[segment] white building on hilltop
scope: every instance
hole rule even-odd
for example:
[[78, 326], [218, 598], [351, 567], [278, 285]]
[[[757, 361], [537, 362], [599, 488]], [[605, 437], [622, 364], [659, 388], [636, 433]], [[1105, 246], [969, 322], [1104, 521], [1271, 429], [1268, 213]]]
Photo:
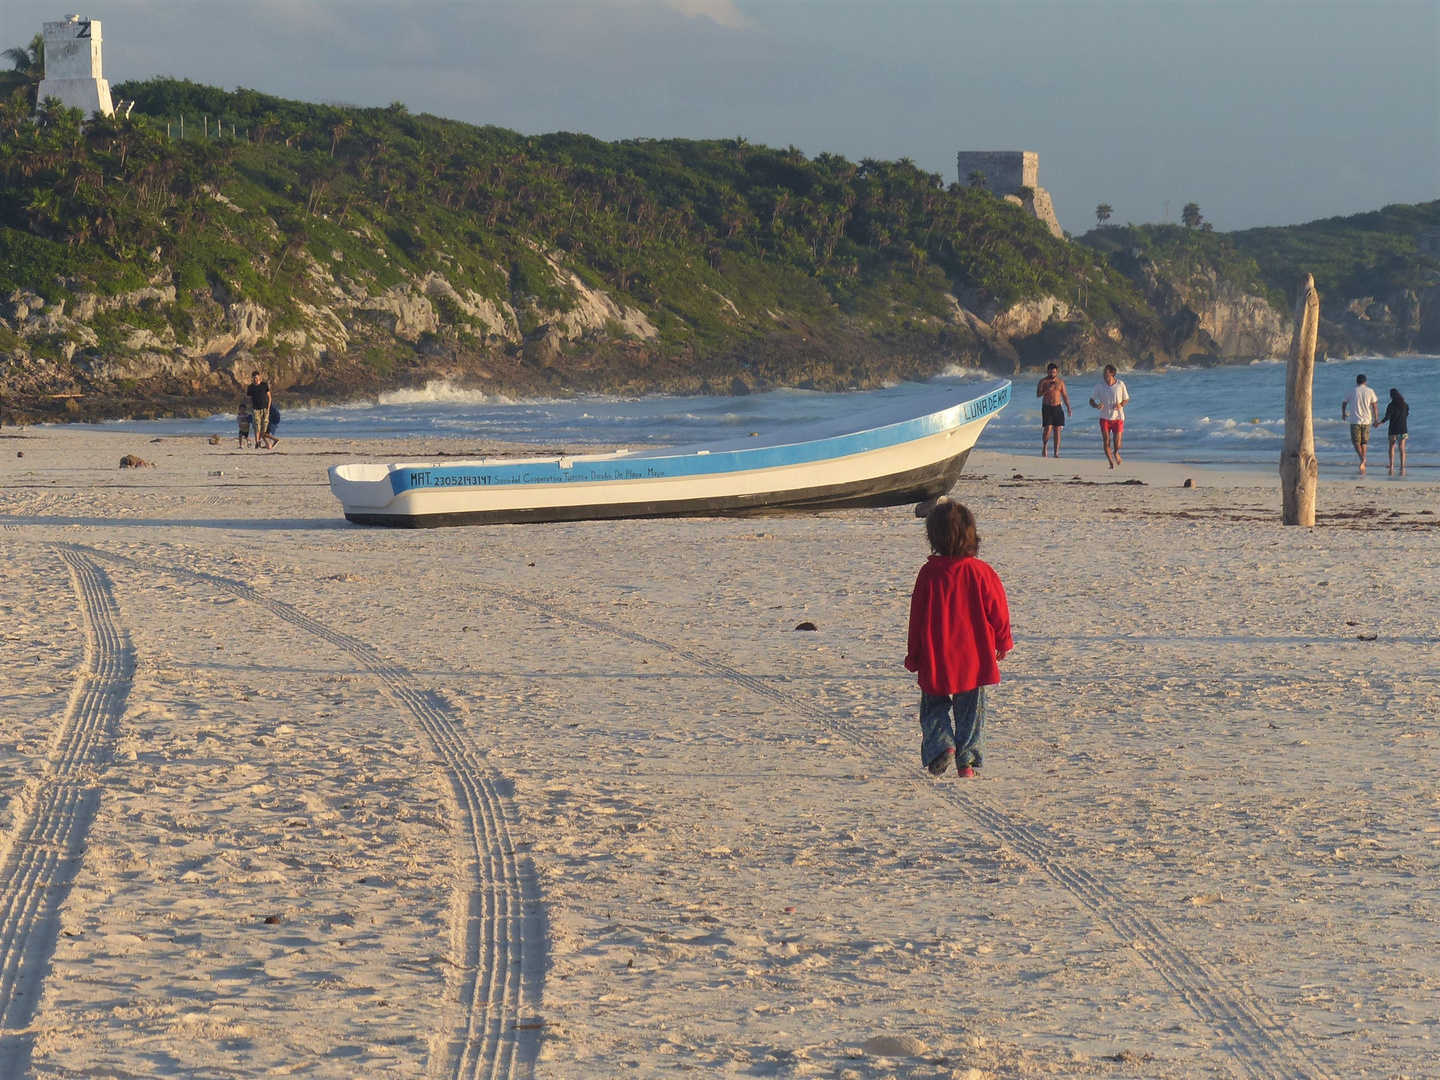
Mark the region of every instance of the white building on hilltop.
[[38, 89], [38, 103], [50, 97], [58, 98], [66, 107], [80, 109], [87, 119], [96, 112], [108, 116], [114, 112], [108, 83], [102, 76], [101, 43], [101, 22], [70, 15], [65, 21], [43, 23], [45, 75]]

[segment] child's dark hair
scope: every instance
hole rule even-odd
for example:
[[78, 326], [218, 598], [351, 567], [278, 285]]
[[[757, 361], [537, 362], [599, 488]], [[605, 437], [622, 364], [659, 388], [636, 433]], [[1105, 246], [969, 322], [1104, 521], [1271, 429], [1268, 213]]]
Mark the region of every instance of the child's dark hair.
[[926, 518], [926, 531], [932, 550], [939, 555], [953, 557], [972, 557], [978, 554], [980, 539], [978, 535], [974, 516], [970, 510], [962, 504], [944, 499], [936, 505]]

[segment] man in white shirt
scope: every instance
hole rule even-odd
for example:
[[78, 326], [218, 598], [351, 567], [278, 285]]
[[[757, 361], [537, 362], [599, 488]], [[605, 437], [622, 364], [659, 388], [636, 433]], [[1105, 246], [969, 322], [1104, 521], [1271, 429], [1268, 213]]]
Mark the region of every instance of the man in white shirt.
[[1365, 473], [1370, 427], [1379, 423], [1378, 398], [1374, 391], [1366, 385], [1366, 376], [1360, 373], [1356, 378], [1356, 385], [1347, 394], [1342, 404], [1342, 420], [1349, 420], [1352, 443], [1359, 458], [1359, 471]]
[[1124, 426], [1124, 407], [1129, 400], [1125, 383], [1117, 379], [1117, 368], [1113, 365], [1108, 365], [1104, 368], [1103, 379], [1092, 391], [1089, 404], [1100, 411], [1100, 425], [1103, 445], [1110, 468], [1115, 468], [1122, 460], [1120, 453]]

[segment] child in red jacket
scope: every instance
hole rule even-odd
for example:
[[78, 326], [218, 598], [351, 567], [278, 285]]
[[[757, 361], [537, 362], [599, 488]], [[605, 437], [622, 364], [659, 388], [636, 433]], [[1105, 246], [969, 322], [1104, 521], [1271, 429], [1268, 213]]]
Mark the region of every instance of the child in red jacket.
[[996, 571], [977, 557], [979, 542], [974, 515], [960, 503], [942, 500], [926, 518], [926, 530], [933, 553], [919, 572], [912, 597], [905, 668], [917, 674], [921, 692], [922, 761], [933, 776], [943, 775], [953, 759], [960, 776], [971, 777], [982, 764], [981, 744], [984, 727], [984, 687], [1000, 683], [999, 663], [1013, 647], [1006, 594]]

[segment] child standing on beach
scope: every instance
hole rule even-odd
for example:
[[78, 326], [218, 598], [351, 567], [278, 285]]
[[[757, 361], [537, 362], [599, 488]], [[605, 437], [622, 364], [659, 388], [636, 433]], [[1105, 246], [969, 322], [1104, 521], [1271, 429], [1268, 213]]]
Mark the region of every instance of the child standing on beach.
[[251, 425], [251, 418], [247, 408], [247, 403], [242, 401], [239, 407], [237, 418], [239, 427], [238, 442], [238, 448], [245, 448]]
[[982, 763], [981, 745], [984, 728], [984, 687], [1000, 683], [999, 663], [1013, 647], [1007, 599], [997, 572], [978, 558], [979, 540], [975, 519], [969, 508], [947, 499], [939, 502], [926, 518], [926, 529], [932, 553], [918, 574], [912, 597], [905, 668], [917, 674], [921, 692], [922, 761], [933, 776], [943, 775], [953, 759], [960, 777], [972, 777]]

